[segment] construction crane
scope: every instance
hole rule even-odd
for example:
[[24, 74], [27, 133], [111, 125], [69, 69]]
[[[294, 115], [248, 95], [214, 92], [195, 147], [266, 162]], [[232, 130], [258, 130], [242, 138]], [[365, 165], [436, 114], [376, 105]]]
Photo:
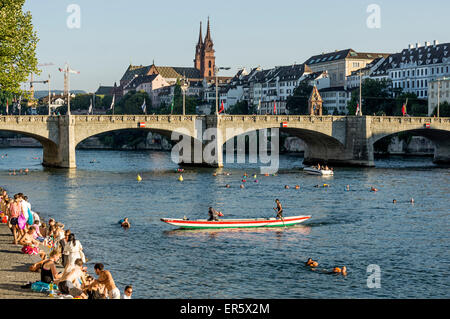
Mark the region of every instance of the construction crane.
[[69, 79], [69, 75], [70, 73], [77, 74], [81, 74], [79, 73], [81, 72], [70, 69], [70, 67], [66, 61], [64, 68], [61, 68], [57, 69], [61, 72], [64, 72], [64, 96], [66, 93], [68, 98], [67, 105], [68, 105], [67, 114], [70, 115], [70, 92], [69, 83], [70, 83]]
[[[49, 85], [49, 96], [50, 94], [50, 74], [48, 80], [34, 80], [34, 75], [32, 72], [30, 75], [30, 82], [29, 80], [30, 88], [30, 100], [29, 100], [27, 105], [28, 107], [32, 107], [34, 110], [36, 107], [36, 101], [34, 98], [34, 83], [41, 83], [45, 84], [48, 83]], [[40, 64], [36, 65], [39, 67], [55, 65], [52, 63], [42, 63], [44, 64]], [[20, 113], [20, 109], [19, 107], [19, 111]]]

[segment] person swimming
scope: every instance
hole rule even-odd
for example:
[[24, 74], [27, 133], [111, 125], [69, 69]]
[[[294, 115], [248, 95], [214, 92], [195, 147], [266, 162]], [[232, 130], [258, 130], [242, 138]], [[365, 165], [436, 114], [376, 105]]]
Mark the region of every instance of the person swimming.
[[319, 265], [317, 261], [313, 261], [312, 258], [309, 258], [305, 264], [307, 266], [313, 267], [317, 267]]
[[121, 223], [121, 227], [126, 228], [130, 228], [130, 226], [131, 226], [129, 221], [127, 217], [125, 217]]

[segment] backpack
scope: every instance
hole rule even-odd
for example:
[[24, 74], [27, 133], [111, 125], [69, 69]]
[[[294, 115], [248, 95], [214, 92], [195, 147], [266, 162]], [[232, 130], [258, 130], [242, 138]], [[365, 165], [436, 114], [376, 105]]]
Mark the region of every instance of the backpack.
[[31, 285], [31, 290], [35, 292], [51, 293], [55, 290], [57, 290], [57, 285], [52, 283], [48, 284], [40, 281], [37, 281]]

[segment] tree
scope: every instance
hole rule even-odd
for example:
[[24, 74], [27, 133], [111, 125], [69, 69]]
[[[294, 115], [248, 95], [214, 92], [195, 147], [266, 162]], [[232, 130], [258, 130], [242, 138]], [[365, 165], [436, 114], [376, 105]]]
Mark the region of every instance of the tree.
[[1, 0], [0, 5], [0, 90], [8, 92], [17, 95], [23, 95], [28, 98], [29, 93], [22, 90], [20, 84], [28, 80], [28, 76], [32, 73], [40, 74], [40, 72], [37, 68], [36, 48], [38, 41], [37, 35], [33, 28], [31, 12], [22, 12], [25, 0]]
[[244, 100], [239, 102], [234, 105], [229, 107], [226, 112], [228, 114], [243, 115], [254, 114], [255, 112], [255, 106], [249, 106], [248, 101]]
[[289, 112], [289, 114], [293, 114], [304, 115], [309, 113], [308, 104], [309, 99], [311, 95], [313, 88], [307, 81], [302, 81], [296, 89], [295, 88], [293, 94], [287, 98], [286, 107]]
[[[440, 104], [439, 109], [439, 116], [442, 117], [450, 117], [450, 105], [448, 102], [444, 102]], [[437, 107], [436, 107], [433, 112], [432, 115], [433, 116], [437, 116]]]
[[[115, 104], [115, 114], [143, 114], [142, 106], [145, 99], [146, 102], [146, 107], [148, 112], [152, 105], [151, 100], [147, 92], [142, 91], [138, 92], [134, 91], [130, 91], [124, 96], [122, 98], [119, 102]], [[107, 113], [113, 113], [109, 109]]]
[[[371, 115], [375, 114], [379, 115], [383, 114], [390, 115], [394, 115], [396, 107], [396, 102], [393, 97], [392, 86], [392, 82], [389, 80], [384, 80], [378, 81], [371, 79], [365, 79], [362, 83], [362, 111], [363, 115]], [[347, 106], [349, 114], [354, 115], [356, 114], [356, 109], [359, 102], [359, 89], [357, 89], [352, 92], [352, 97]], [[401, 105], [400, 110], [401, 112]]]

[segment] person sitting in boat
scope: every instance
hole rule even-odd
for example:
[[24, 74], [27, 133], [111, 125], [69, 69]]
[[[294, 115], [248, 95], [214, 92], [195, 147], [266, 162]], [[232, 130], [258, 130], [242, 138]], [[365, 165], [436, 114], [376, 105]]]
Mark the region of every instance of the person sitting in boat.
[[131, 226], [129, 221], [127, 217], [125, 218], [124, 218], [121, 224], [122, 227], [125, 228], [129, 228]]
[[277, 207], [273, 209], [277, 212], [277, 214], [276, 218], [279, 219], [283, 219], [283, 218], [282, 214], [283, 210], [282, 206], [279, 200], [280, 199], [277, 199], [275, 200]]
[[221, 213], [223, 212], [218, 211], [211, 207], [209, 207], [209, 212], [208, 210], [209, 217], [208, 221], [219, 221], [219, 220], [218, 216], [219, 217], [225, 216]]
[[328, 171], [329, 169], [327, 165], [326, 165], [324, 169], [324, 170]]

